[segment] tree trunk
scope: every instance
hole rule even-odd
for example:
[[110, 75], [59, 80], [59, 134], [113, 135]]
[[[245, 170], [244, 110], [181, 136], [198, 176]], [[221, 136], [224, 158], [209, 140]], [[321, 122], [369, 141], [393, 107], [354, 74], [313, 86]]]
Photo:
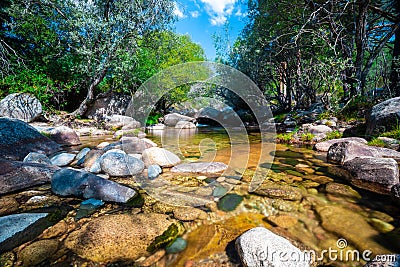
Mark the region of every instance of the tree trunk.
[[96, 87], [104, 78], [107, 72], [107, 69], [103, 69], [99, 75], [90, 83], [86, 97], [81, 103], [79, 107], [73, 112], [70, 115], [74, 117], [79, 116], [83, 116], [86, 112], [93, 102], [95, 98], [94, 95], [94, 91]]
[[[396, 32], [395, 33], [394, 46], [392, 54], [392, 61], [390, 79], [390, 88], [395, 95], [396, 96], [400, 96], [400, 28], [397, 28]], [[394, 23], [400, 23], [400, 1], [398, 0], [396, 6], [396, 14], [398, 14], [397, 21]]]

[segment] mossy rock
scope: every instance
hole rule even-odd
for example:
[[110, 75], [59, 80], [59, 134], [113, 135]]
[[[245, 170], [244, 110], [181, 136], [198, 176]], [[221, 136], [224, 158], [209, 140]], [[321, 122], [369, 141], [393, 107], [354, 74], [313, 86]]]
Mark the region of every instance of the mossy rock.
[[161, 235], [155, 238], [153, 242], [148, 246], [147, 251], [151, 253], [153, 253], [157, 250], [168, 245], [173, 243], [179, 235], [182, 235], [185, 231], [185, 229], [182, 223], [178, 222], [177, 223], [171, 224], [165, 232]]
[[235, 194], [227, 194], [219, 200], [218, 205], [218, 209], [225, 211], [232, 211], [236, 209], [239, 204], [243, 201], [243, 196], [242, 196]]

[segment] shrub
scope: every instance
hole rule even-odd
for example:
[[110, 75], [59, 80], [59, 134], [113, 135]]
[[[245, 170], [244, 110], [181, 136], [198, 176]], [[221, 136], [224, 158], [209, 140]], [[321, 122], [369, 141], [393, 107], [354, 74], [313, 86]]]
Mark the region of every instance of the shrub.
[[343, 134], [340, 132], [336, 130], [328, 133], [327, 132], [325, 139], [324, 137], [325, 142], [326, 140], [337, 139], [342, 138]]
[[308, 133], [304, 133], [300, 136], [300, 140], [303, 142], [311, 142], [315, 136], [314, 134]]
[[386, 143], [383, 141], [377, 138], [376, 138], [372, 139], [372, 140], [368, 142], [368, 145], [372, 146], [381, 147], [386, 147]]

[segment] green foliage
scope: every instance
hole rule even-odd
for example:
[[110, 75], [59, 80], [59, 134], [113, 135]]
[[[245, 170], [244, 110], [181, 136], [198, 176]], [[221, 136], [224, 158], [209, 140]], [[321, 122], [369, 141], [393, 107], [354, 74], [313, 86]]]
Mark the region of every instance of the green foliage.
[[386, 143], [383, 141], [377, 138], [373, 138], [372, 140], [368, 142], [368, 145], [372, 146], [381, 147], [386, 147]]
[[285, 133], [277, 134], [276, 138], [278, 143], [292, 143], [296, 140], [295, 137], [296, 132], [291, 132], [289, 133]]
[[325, 111], [317, 115], [317, 119], [320, 120], [329, 119], [332, 115], [333, 114], [329, 111]]
[[391, 130], [391, 131], [380, 134], [380, 136], [385, 137], [397, 139], [400, 139], [400, 127], [398, 124], [395, 129]]
[[308, 133], [303, 133], [302, 135], [301, 133], [300, 139], [301, 141], [306, 143], [307, 142], [311, 142], [315, 136], [314, 134]]
[[285, 118], [286, 120], [287, 114], [283, 113], [284, 114], [279, 114], [275, 116], [274, 115], [274, 119], [276, 123], [280, 123], [284, 122]]
[[158, 119], [164, 116], [160, 113], [153, 113], [149, 115], [146, 121], [146, 125], [153, 125], [158, 123]]
[[353, 98], [344, 106], [344, 107], [337, 112], [337, 117], [342, 120], [348, 121], [357, 120], [364, 120], [366, 112], [376, 104], [377, 103], [369, 99], [365, 96], [358, 96]]
[[327, 140], [338, 139], [342, 138], [343, 134], [340, 132], [336, 130], [331, 132], [326, 133], [326, 137], [324, 138], [325, 142]]

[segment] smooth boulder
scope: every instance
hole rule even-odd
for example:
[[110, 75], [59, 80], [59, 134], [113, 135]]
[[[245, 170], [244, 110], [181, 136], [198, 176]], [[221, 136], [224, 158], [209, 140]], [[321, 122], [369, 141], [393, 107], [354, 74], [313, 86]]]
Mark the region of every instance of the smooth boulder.
[[152, 148], [145, 149], [142, 154], [143, 160], [146, 166], [154, 165], [158, 165], [162, 167], [172, 167], [180, 163], [181, 161], [179, 157], [173, 153], [165, 149], [156, 147], [152, 147]]
[[157, 145], [157, 144], [150, 140], [146, 138], [130, 137], [123, 137], [119, 140], [121, 141], [117, 144], [121, 144], [120, 146], [116, 146], [118, 147], [122, 150], [128, 154], [141, 154], [145, 149], [158, 146]]
[[111, 202], [125, 203], [137, 194], [135, 190], [112, 181], [108, 180], [87, 172], [70, 169], [62, 169], [52, 175], [51, 186], [53, 193], [63, 196], [74, 196], [88, 199], [93, 198]]
[[52, 176], [59, 168], [59, 167], [46, 164], [32, 163], [28, 163], [16, 161], [9, 161], [0, 159], [0, 194], [8, 193], [27, 188], [34, 186], [41, 185], [50, 182]]
[[392, 130], [398, 126], [400, 118], [400, 96], [395, 98], [389, 99], [378, 104], [373, 107], [368, 115], [366, 119], [366, 135], [370, 136], [376, 134]]
[[107, 94], [106, 96], [102, 97], [98, 97], [94, 102], [88, 109], [85, 114], [86, 117], [93, 119], [97, 121], [101, 121], [105, 119], [106, 116], [119, 115], [124, 115], [132, 99], [131, 95], [120, 94], [112, 93], [111, 95]]
[[391, 187], [398, 183], [399, 183], [399, 170], [397, 162], [394, 159], [388, 158], [362, 157], [358, 157], [347, 161], [342, 165], [344, 169], [350, 173], [349, 178], [351, 183], [356, 186], [364, 189], [378, 193], [385, 194], [390, 194]]
[[166, 114], [168, 115], [164, 116], [164, 124], [169, 127], [174, 127], [176, 126], [178, 122], [182, 121], [193, 122], [195, 121], [195, 118], [190, 117], [186, 116], [176, 113], [172, 113], [170, 114]]
[[59, 126], [57, 127], [37, 127], [38, 131], [47, 136], [52, 140], [61, 145], [66, 145], [70, 146], [82, 144], [81, 143], [80, 139], [77, 133], [73, 129], [66, 126]]
[[128, 116], [114, 114], [110, 116], [106, 116], [105, 119], [106, 125], [116, 128], [126, 127], [126, 129], [133, 129], [140, 128], [141, 124], [133, 118]]
[[311, 259], [311, 255], [302, 251], [293, 245], [286, 239], [277, 235], [263, 227], [258, 227], [251, 229], [241, 235], [235, 242], [236, 248], [244, 267], [262, 267], [266, 266], [283, 267], [303, 267], [310, 266]]
[[51, 164], [53, 165], [60, 166], [58, 167], [66, 166], [73, 162], [76, 156], [75, 154], [67, 153], [59, 153], [61, 154], [54, 155], [54, 156], [50, 158]]
[[41, 153], [34, 152], [30, 152], [23, 160], [23, 162], [27, 163], [31, 163], [48, 164], [52, 164], [49, 158], [45, 155]]
[[343, 142], [352, 141], [357, 142], [362, 144], [367, 145], [368, 141], [363, 138], [355, 137], [346, 137], [348, 138], [333, 139], [321, 142], [317, 142], [319, 143], [315, 144], [314, 149], [321, 152], [326, 152], [329, 150], [330, 146], [334, 144]]
[[56, 152], [60, 150], [60, 145], [39, 133], [37, 130], [28, 124], [18, 119], [0, 118], [0, 158], [12, 160], [22, 160], [31, 152], [39, 152], [48, 155]]
[[41, 116], [42, 112], [42, 106], [39, 100], [34, 96], [30, 94], [26, 93], [14, 93], [7, 96], [0, 101], [0, 117], [5, 117], [18, 119], [22, 120], [26, 122], [31, 122]]
[[221, 174], [229, 167], [225, 164], [220, 162], [196, 162], [194, 163], [186, 163], [175, 166], [171, 169], [171, 172], [178, 173], [191, 173], [205, 175], [214, 175]]
[[112, 176], [117, 176], [115, 177], [134, 175], [138, 174], [142, 172], [144, 168], [144, 164], [141, 160], [126, 154], [115, 151], [107, 152], [101, 156], [100, 165], [102, 171]]

